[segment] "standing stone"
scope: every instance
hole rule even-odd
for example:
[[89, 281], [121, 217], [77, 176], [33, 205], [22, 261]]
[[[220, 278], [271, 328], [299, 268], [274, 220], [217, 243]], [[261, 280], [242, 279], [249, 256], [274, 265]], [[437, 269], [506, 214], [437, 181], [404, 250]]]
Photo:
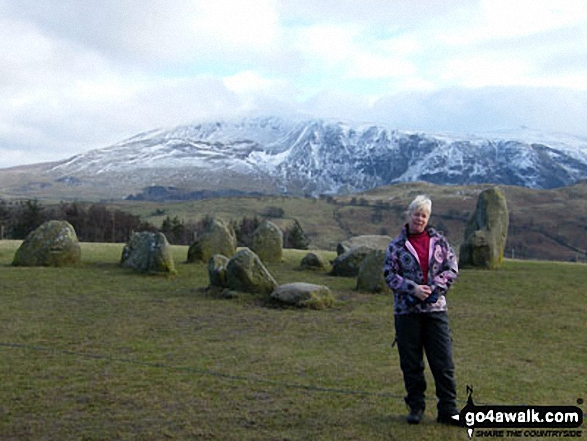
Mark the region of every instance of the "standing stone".
[[492, 188], [482, 191], [479, 195], [475, 212], [470, 219], [465, 231], [463, 243], [460, 248], [459, 259], [459, 265], [463, 267], [479, 267], [489, 269], [495, 269], [501, 265], [504, 253], [509, 223], [509, 215], [505, 196], [499, 188]]
[[389, 288], [383, 276], [383, 270], [386, 252], [383, 250], [374, 250], [369, 253], [361, 263], [359, 270], [356, 289], [360, 291], [373, 292], [380, 292], [389, 291]]
[[129, 241], [124, 248], [121, 259], [121, 267], [144, 273], [175, 273], [175, 267], [169, 244], [164, 234], [160, 233], [142, 232], [132, 234]]
[[214, 219], [204, 233], [189, 247], [187, 261], [191, 263], [199, 261], [208, 262], [211, 257], [216, 254], [220, 254], [229, 258], [235, 254], [237, 242], [235, 233], [232, 228], [221, 220]]
[[252, 241], [251, 250], [256, 253], [263, 262], [278, 262], [282, 261], [283, 239], [283, 232], [274, 223], [267, 221], [263, 221], [254, 232]]
[[208, 271], [210, 286], [223, 287], [227, 287], [227, 272], [226, 270], [229, 260], [226, 256], [220, 254], [216, 254], [209, 259], [208, 266]]
[[15, 254], [12, 264], [15, 266], [53, 266], [58, 267], [70, 265], [75, 265], [81, 263], [81, 248], [75, 231], [72, 225], [65, 221], [59, 221], [53, 220], [45, 223], [29, 234], [23, 242]]
[[269, 294], [277, 287], [277, 283], [256, 254], [248, 248], [243, 248], [236, 253], [228, 262], [226, 270], [228, 288], [231, 290], [255, 293]]

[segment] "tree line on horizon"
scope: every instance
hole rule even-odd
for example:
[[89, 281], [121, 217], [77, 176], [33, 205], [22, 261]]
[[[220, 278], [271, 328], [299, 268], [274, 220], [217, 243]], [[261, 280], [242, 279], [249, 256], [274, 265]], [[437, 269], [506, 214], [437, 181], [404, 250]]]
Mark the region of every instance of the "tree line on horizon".
[[[142, 220], [140, 216], [117, 209], [109, 209], [105, 204], [99, 203], [89, 205], [76, 202], [61, 202], [57, 207], [47, 207], [35, 200], [28, 200], [9, 202], [0, 199], [0, 239], [23, 240], [33, 231], [45, 222], [52, 220], [63, 220], [69, 222], [75, 230], [79, 240], [83, 242], [99, 242], [126, 243], [134, 232], [147, 231], [164, 233], [170, 244], [181, 245], [189, 245], [206, 230], [213, 218], [208, 215], [197, 221], [186, 222], [178, 217], [167, 216], [159, 227]], [[263, 220], [256, 216], [251, 218], [245, 217], [239, 220], [231, 220], [230, 224], [235, 232], [238, 246], [251, 246], [253, 233]], [[284, 248], [308, 249], [310, 241], [298, 221], [294, 220], [293, 224], [284, 231]], [[279, 217], [283, 212], [277, 213], [272, 208], [267, 217]]]

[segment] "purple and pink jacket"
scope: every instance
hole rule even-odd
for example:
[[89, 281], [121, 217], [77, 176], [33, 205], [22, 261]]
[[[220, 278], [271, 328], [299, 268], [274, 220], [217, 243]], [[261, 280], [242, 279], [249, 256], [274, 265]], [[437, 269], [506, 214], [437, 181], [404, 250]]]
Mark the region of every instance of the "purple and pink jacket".
[[424, 283], [424, 279], [418, 256], [414, 247], [410, 244], [406, 225], [398, 236], [391, 241], [387, 249], [384, 267], [384, 276], [387, 284], [393, 290], [395, 299], [394, 304], [394, 315], [447, 311], [446, 293], [458, 275], [458, 262], [454, 251], [444, 236], [431, 227], [426, 229], [430, 237], [428, 276], [428, 284], [433, 291], [426, 302], [422, 302], [413, 295], [416, 286]]

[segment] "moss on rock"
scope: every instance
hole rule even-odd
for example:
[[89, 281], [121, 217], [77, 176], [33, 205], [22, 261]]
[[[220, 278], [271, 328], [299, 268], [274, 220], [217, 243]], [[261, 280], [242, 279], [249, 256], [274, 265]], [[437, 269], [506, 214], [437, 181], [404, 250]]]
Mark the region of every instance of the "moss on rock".
[[272, 299], [281, 303], [302, 308], [319, 309], [326, 309], [331, 307], [334, 303], [334, 297], [330, 289], [326, 286], [322, 285], [318, 285], [302, 282], [293, 283], [282, 285], [276, 288], [271, 295]]
[[72, 225], [65, 221], [59, 221], [53, 220], [45, 223], [29, 234], [23, 242], [15, 254], [12, 264], [15, 266], [52, 266], [56, 267], [76, 265], [81, 262], [81, 248], [75, 231]]
[[460, 248], [459, 257], [459, 265], [463, 267], [477, 267], [489, 269], [495, 269], [502, 264], [509, 224], [509, 215], [505, 196], [499, 188], [491, 188], [479, 193], [476, 209], [469, 221], [465, 231], [464, 241]]
[[169, 244], [164, 234], [160, 233], [141, 232], [139, 233], [134, 233], [125, 247], [124, 247], [121, 259], [121, 266], [138, 272], [149, 273], [176, 273], [174, 261], [171, 252]]

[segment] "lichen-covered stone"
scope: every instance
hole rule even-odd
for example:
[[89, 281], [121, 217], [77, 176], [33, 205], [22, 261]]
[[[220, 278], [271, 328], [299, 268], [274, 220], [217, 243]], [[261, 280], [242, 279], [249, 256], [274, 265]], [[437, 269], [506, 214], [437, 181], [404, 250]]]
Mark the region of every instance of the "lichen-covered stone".
[[279, 227], [269, 221], [264, 221], [256, 229], [253, 234], [251, 250], [256, 253], [263, 262], [279, 262], [283, 260], [283, 233]]
[[386, 235], [361, 235], [359, 236], [355, 236], [341, 242], [337, 246], [337, 255], [341, 255], [347, 252], [353, 248], [359, 247], [363, 246], [372, 250], [385, 250], [391, 241], [391, 237]]
[[279, 286], [272, 292], [270, 297], [275, 301], [288, 305], [313, 309], [326, 309], [331, 307], [334, 303], [334, 297], [330, 289], [326, 286], [300, 282], [296, 282]]
[[121, 267], [144, 273], [176, 273], [174, 261], [171, 252], [169, 244], [164, 234], [160, 233], [142, 232], [132, 234], [129, 241], [124, 248], [121, 259]]
[[266, 294], [270, 294], [278, 284], [256, 254], [248, 248], [243, 248], [230, 258], [226, 270], [228, 288], [235, 291]]
[[220, 254], [216, 254], [211, 257], [208, 262], [208, 271], [210, 286], [223, 287], [227, 287], [227, 274], [226, 270], [229, 260], [226, 256]]
[[309, 252], [301, 261], [299, 266], [303, 269], [318, 270], [330, 270], [330, 262], [325, 258], [319, 254], [313, 252]]
[[214, 219], [204, 233], [192, 243], [188, 250], [187, 262], [208, 262], [211, 257], [216, 254], [220, 254], [229, 258], [235, 254], [237, 243], [236, 236], [231, 226], [218, 219]]
[[45, 223], [29, 234], [18, 249], [14, 257], [12, 264], [16, 266], [53, 266], [58, 267], [72, 265], [78, 265], [81, 261], [81, 248], [75, 231], [72, 225], [65, 221], [59, 221], [53, 220]]
[[357, 279], [357, 290], [368, 292], [388, 292], [390, 290], [383, 276], [383, 270], [385, 259], [385, 250], [374, 250], [369, 253], [361, 263]]
[[361, 264], [367, 255], [373, 251], [372, 249], [365, 246], [358, 246], [351, 249], [340, 255], [333, 261], [331, 274], [335, 276], [348, 277], [355, 277], [358, 275]]
[[476, 210], [471, 217], [465, 231], [463, 243], [460, 248], [459, 257], [459, 266], [464, 267], [477, 267], [489, 269], [494, 269], [502, 265], [509, 223], [509, 215], [505, 196], [499, 188], [491, 188], [479, 193]]

